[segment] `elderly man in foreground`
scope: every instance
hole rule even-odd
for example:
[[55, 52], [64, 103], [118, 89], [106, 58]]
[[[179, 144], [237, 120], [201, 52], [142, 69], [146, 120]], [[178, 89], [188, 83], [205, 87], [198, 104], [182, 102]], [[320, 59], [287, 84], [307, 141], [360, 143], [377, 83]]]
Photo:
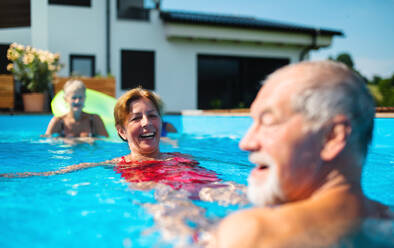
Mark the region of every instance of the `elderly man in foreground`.
[[251, 152], [250, 161], [256, 164], [248, 179], [248, 198], [258, 207], [238, 212], [226, 218], [220, 223], [216, 235], [216, 246], [228, 248], [233, 247], [330, 247], [337, 245], [342, 248], [359, 244], [369, 247], [359, 231], [365, 218], [373, 216], [379, 218], [385, 216], [386, 208], [378, 203], [366, 198], [362, 191], [360, 180], [362, 168], [372, 136], [375, 110], [373, 100], [362, 79], [343, 65], [335, 62], [323, 62], [305, 62], [284, 67], [270, 75], [259, 92], [251, 107], [251, 114], [254, 121], [247, 134], [240, 143], [240, 148]]

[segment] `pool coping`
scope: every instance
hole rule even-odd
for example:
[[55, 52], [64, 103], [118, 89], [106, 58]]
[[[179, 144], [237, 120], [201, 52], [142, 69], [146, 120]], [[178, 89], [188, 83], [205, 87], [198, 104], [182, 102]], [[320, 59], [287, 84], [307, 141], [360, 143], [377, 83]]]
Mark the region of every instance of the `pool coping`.
[[394, 118], [394, 113], [377, 113], [376, 112], [375, 117], [380, 118]]
[[[172, 115], [195, 116], [250, 116], [249, 109], [227, 109], [225, 110], [184, 110], [180, 112], [166, 112], [165, 115]], [[7, 115], [50, 115], [53, 113], [49, 112], [9, 112], [5, 111], [5, 112], [0, 111], [0, 116]], [[394, 112], [376, 112], [375, 117], [378, 118], [394, 118]]]
[[[185, 110], [180, 113], [180, 115], [189, 116], [196, 116], [200, 115], [207, 116], [250, 116], [249, 109], [230, 109], [226, 110]], [[394, 112], [376, 112], [375, 117], [378, 118], [394, 118]]]

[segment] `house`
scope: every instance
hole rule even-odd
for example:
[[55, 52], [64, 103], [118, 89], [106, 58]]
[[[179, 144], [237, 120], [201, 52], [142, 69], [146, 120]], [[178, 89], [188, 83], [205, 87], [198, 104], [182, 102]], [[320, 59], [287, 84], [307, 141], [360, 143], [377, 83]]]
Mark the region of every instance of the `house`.
[[256, 93], [262, 79], [272, 71], [283, 65], [307, 59], [310, 50], [330, 46], [334, 36], [342, 36], [342, 31], [314, 28], [248, 17], [162, 10], [160, 4], [141, 0], [2, 0], [0, 6], [0, 66], [3, 74], [7, 63], [4, 57], [9, 44], [15, 42], [60, 53], [64, 67], [59, 75], [68, 76], [74, 73], [89, 76], [110, 73], [116, 77], [116, 95], [119, 96], [128, 89], [140, 85], [158, 92], [166, 104], [166, 111], [175, 112], [185, 109], [235, 108], [249, 106]]

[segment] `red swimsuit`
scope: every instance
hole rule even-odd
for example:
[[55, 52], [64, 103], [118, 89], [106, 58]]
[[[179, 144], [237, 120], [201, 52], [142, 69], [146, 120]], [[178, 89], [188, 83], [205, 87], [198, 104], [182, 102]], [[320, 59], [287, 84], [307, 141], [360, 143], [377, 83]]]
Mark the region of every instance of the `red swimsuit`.
[[[177, 153], [170, 153], [175, 156], [168, 160], [162, 161], [133, 161], [127, 162], [123, 156], [122, 159], [113, 169], [122, 176], [128, 182], [153, 182], [162, 183], [170, 186], [176, 190], [182, 189], [187, 191], [189, 194], [188, 198], [194, 200], [199, 200], [199, 190], [206, 186], [213, 187], [222, 187], [225, 185], [216, 184], [212, 185], [211, 183], [220, 181], [216, 173], [199, 166], [197, 161], [186, 158]], [[198, 231], [192, 237], [196, 243], [198, 240]]]
[[198, 166], [198, 162], [184, 157], [181, 157], [180, 154], [173, 154], [176, 155], [168, 160], [162, 161], [151, 160], [147, 161], [133, 161], [127, 162], [123, 156], [121, 161], [113, 169], [129, 182], [159, 182], [171, 186], [174, 190], [183, 189], [194, 192], [200, 189], [204, 186], [214, 182], [220, 181], [215, 172], [206, 169], [202, 167]]

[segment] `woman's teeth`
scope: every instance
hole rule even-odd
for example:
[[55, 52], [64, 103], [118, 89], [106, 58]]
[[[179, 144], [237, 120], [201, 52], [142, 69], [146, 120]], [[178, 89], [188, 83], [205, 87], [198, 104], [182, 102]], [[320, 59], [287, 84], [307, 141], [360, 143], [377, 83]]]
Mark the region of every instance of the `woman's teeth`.
[[141, 134], [140, 137], [143, 138], [152, 138], [156, 135], [155, 134], [154, 132], [150, 132], [150, 133]]

